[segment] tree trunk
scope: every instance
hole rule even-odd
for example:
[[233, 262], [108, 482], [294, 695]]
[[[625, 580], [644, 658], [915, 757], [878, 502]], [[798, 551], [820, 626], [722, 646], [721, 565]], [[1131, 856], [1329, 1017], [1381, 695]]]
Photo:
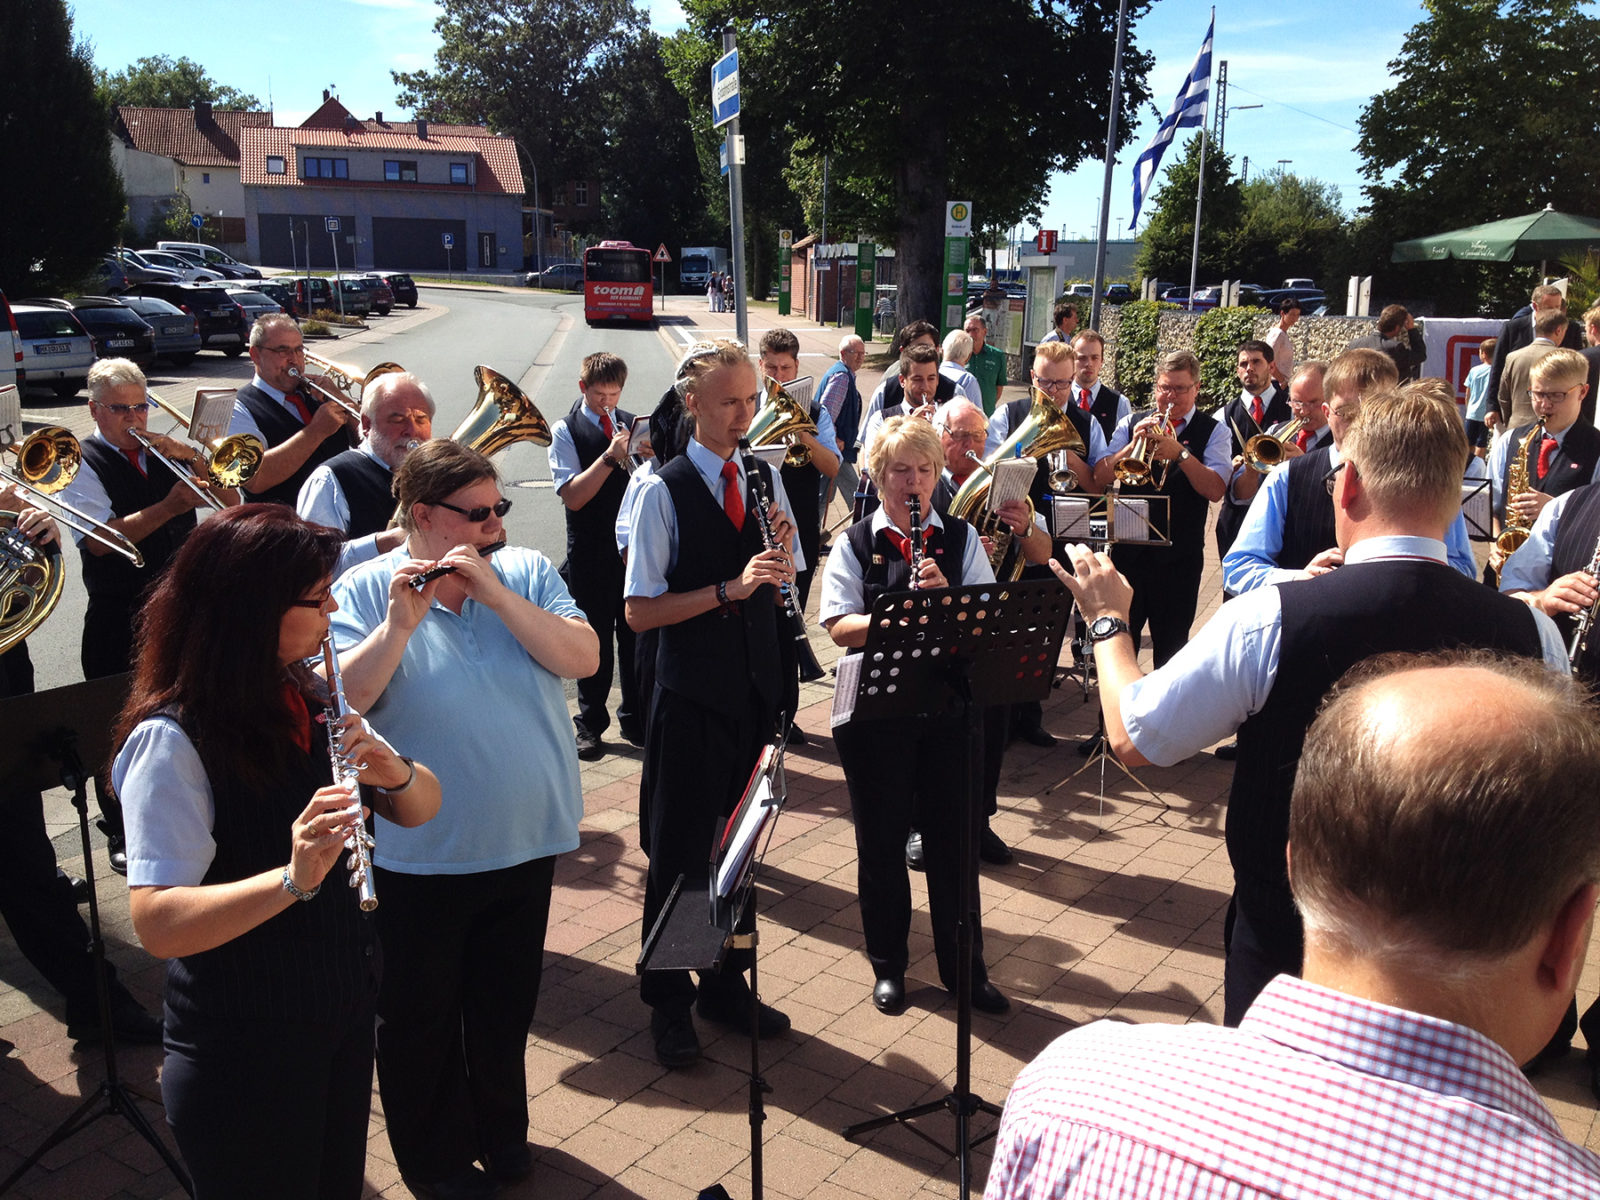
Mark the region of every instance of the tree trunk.
[[901, 120], [902, 139], [907, 151], [896, 170], [897, 237], [895, 274], [897, 285], [896, 319], [901, 327], [912, 320], [925, 319], [938, 325], [943, 292], [944, 219], [947, 194], [946, 132], [941, 119], [925, 110], [916, 116], [906, 113]]

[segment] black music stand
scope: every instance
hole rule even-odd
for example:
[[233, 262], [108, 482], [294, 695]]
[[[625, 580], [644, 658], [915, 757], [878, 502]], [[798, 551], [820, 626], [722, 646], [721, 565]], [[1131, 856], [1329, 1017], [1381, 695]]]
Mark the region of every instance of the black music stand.
[[[954, 1089], [943, 1098], [847, 1126], [841, 1134], [848, 1139], [897, 1123], [942, 1150], [948, 1148], [909, 1122], [942, 1109], [956, 1117], [961, 1197], [970, 1192], [970, 1149], [993, 1134], [974, 1141], [969, 1136], [970, 1117], [980, 1111], [998, 1118], [1001, 1109], [971, 1092], [971, 1001], [973, 933], [977, 918], [972, 878], [976, 875], [975, 829], [981, 809], [983, 712], [986, 708], [1048, 698], [1072, 603], [1065, 587], [1054, 579], [887, 593], [873, 605], [867, 640], [861, 655], [847, 661], [860, 665], [851, 720], [960, 715], [965, 731], [966, 761], [965, 818], [961, 826], [959, 860], [962, 865], [958, 919], [956, 1079]], [[849, 686], [845, 671], [840, 670], [840, 688]]]
[[[764, 1095], [772, 1090], [761, 1072], [759, 1023], [758, 940], [755, 928], [741, 934], [736, 927], [747, 903], [754, 912], [755, 881], [777, 816], [786, 800], [785, 739], [781, 736], [763, 749], [742, 799], [729, 820], [713, 837], [708, 874], [704, 879], [679, 875], [641, 949], [635, 972], [674, 970], [712, 971], [720, 969], [732, 949], [750, 949], [750, 1051], [748, 1109], [750, 1130], [752, 1200], [761, 1200], [764, 1195], [762, 1125], [765, 1119]], [[752, 834], [738, 854], [741, 830]], [[786, 730], [789, 723], [780, 716], [779, 729]], [[764, 780], [769, 790], [760, 790]]]
[[99, 1085], [0, 1185], [0, 1195], [8, 1191], [50, 1150], [107, 1115], [119, 1115], [156, 1151], [188, 1196], [194, 1193], [187, 1173], [144, 1116], [118, 1075], [88, 817], [87, 784], [92, 773], [85, 763], [106, 764], [110, 757], [112, 728], [127, 696], [130, 676], [122, 674], [0, 701], [0, 725], [8, 734], [0, 743], [0, 773], [19, 789], [43, 791], [60, 786], [70, 791], [77, 814], [89, 896], [90, 951], [93, 957], [105, 1076]]

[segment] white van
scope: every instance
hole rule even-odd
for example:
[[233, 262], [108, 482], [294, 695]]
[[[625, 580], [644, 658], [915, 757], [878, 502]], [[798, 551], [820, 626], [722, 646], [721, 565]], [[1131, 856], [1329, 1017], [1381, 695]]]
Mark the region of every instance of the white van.
[[233, 278], [262, 278], [260, 271], [241, 263], [213, 246], [201, 243], [162, 240], [156, 243], [157, 250], [181, 252], [199, 258], [208, 267], [216, 269], [223, 276]]
[[0, 387], [15, 385], [20, 389], [25, 383], [25, 371], [23, 367], [23, 347], [15, 318], [3, 292], [0, 290]]

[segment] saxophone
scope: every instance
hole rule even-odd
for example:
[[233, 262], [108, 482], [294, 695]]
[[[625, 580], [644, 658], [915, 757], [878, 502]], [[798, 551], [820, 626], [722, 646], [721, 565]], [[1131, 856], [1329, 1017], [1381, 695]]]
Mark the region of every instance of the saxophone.
[[1514, 451], [1515, 456], [1510, 464], [1505, 495], [1505, 514], [1502, 521], [1503, 528], [1496, 540], [1496, 548], [1502, 555], [1509, 556], [1522, 546], [1531, 532], [1531, 525], [1516, 524], [1524, 518], [1512, 514], [1511, 498], [1529, 490], [1529, 475], [1527, 465], [1528, 451], [1538, 438], [1542, 440], [1545, 420], [1541, 417]]

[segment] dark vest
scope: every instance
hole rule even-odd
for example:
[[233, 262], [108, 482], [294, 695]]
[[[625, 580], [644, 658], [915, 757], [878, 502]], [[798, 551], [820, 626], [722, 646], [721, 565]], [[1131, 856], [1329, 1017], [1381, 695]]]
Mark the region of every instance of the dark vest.
[[[1231, 443], [1231, 457], [1240, 455], [1245, 448], [1240, 436], [1247, 440], [1289, 419], [1290, 411], [1286, 391], [1274, 383], [1264, 397], [1264, 416], [1260, 424], [1256, 423], [1241, 396], [1237, 396], [1225, 405], [1218, 419], [1229, 432]], [[1236, 503], [1228, 492], [1223, 495], [1224, 512], [1236, 514], [1227, 517], [1236, 529], [1249, 505]], [[1219, 525], [1225, 519], [1219, 515]]]
[[[1054, 516], [1050, 502], [1051, 489], [1050, 484], [1051, 466], [1047, 455], [1038, 459], [1035, 476], [1030, 486], [1030, 498], [1036, 511], [1044, 515], [1049, 529], [1054, 530]], [[1085, 446], [1082, 456], [1087, 462], [1091, 414], [1086, 414], [1073, 403], [1069, 403], [1062, 409]], [[1007, 428], [1013, 434], [1022, 423], [1033, 406], [1031, 396], [1025, 396], [1006, 403], [1003, 408], [1007, 415]]]
[[[1102, 382], [1087, 414], [1101, 425], [1105, 438], [1108, 442], [1115, 430], [1118, 418], [1118, 411], [1123, 395]], [[1080, 412], [1084, 411], [1078, 405], [1078, 386], [1073, 384], [1070, 407]]]
[[[612, 467], [596, 494], [580, 509], [565, 509], [568, 564], [576, 557], [618, 559], [616, 548], [616, 522], [628, 480], [628, 472]], [[578, 458], [580, 471], [587, 469], [609, 449], [610, 441], [599, 427], [585, 415], [586, 406], [581, 397], [566, 416], [566, 423]], [[619, 408], [611, 414], [615, 429], [631, 428], [633, 415]]]
[[1484, 587], [1444, 564], [1418, 560], [1397, 560], [1345, 566], [1319, 578], [1277, 585], [1282, 608], [1280, 662], [1266, 703], [1238, 729], [1238, 758], [1229, 802], [1226, 841], [1236, 873], [1286, 886], [1285, 856], [1290, 796], [1307, 728], [1331, 686], [1355, 663], [1384, 652], [1476, 647], [1539, 658], [1543, 651], [1533, 615], [1525, 604]]
[[[1600, 431], [1580, 420], [1568, 428], [1559, 448], [1552, 456], [1548, 475], [1541, 482], [1537, 471], [1540, 446], [1536, 440], [1529, 445], [1527, 453], [1527, 476], [1530, 488], [1555, 497], [1591, 482], [1596, 464], [1600, 461]], [[1532, 422], [1512, 430], [1500, 481], [1500, 503], [1495, 514], [1503, 519], [1508, 492], [1510, 472], [1516, 451], [1534, 427]]]
[[1326, 446], [1290, 460], [1287, 465], [1287, 482], [1282, 544], [1276, 563], [1279, 568], [1301, 570], [1318, 554], [1335, 546], [1336, 542], [1333, 502], [1324, 482], [1331, 465], [1331, 446]]
[[[1552, 549], [1549, 581], [1573, 572], [1588, 569], [1600, 544], [1600, 485], [1588, 485], [1576, 490], [1561, 515]], [[1600, 682], [1600, 630], [1592, 627], [1586, 648], [1579, 659], [1579, 675], [1588, 683]], [[1560, 614], [1555, 620], [1564, 637], [1570, 639], [1577, 614]]]
[[[145, 563], [138, 568], [119, 554], [91, 555], [86, 540], [79, 547], [86, 592], [98, 599], [132, 599], [141, 594], [196, 526], [196, 513], [192, 509], [166, 522], [137, 544]], [[83, 460], [94, 472], [109, 496], [114, 516], [124, 518], [165, 499], [178, 477], [152, 454], [146, 454], [148, 477], [136, 469], [121, 452], [97, 437], [81, 440]]]
[[[713, 609], [678, 623], [661, 627], [657, 655], [657, 684], [731, 717], [747, 712], [754, 691], [769, 714], [776, 712], [780, 689], [777, 625], [779, 614], [771, 585], [764, 585], [743, 602]], [[687, 592], [735, 578], [764, 545], [747, 486], [743, 529], [735, 530], [686, 453], [663, 466], [658, 474], [669, 489], [677, 520], [677, 560], [666, 579], [670, 592]], [[761, 471], [771, 495], [771, 470], [758, 462]]]
[[862, 409], [862, 399], [855, 376], [843, 362], [835, 362], [819, 380], [817, 394], [822, 393], [831, 377], [842, 372], [847, 375], [846, 393], [834, 422], [836, 433], [844, 446], [844, 457], [849, 461], [855, 461], [855, 444], [859, 432]]
[[358, 448], [338, 453], [326, 463], [343, 492], [349, 511], [349, 523], [346, 533], [347, 541], [377, 533], [388, 528], [395, 513], [396, 501], [391, 489], [392, 473], [388, 466]]
[[[266, 439], [268, 449], [273, 449], [287, 441], [304, 427], [299, 418], [252, 384], [248, 384], [237, 390], [237, 398], [244, 406]], [[315, 468], [352, 447], [350, 437], [336, 434], [323, 440], [296, 471], [279, 484], [263, 492], [249, 494], [250, 498], [257, 501], [282, 503], [293, 507], [297, 501], [299, 490]]]
[[[1169, 497], [1168, 512], [1151, 511], [1151, 524], [1156, 531], [1170, 538], [1173, 547], [1159, 552], [1174, 557], [1197, 558], [1203, 555], [1203, 539], [1211, 503], [1190, 485], [1180, 466], [1176, 461], [1168, 464], [1164, 490], [1158, 492], [1152, 484], [1138, 485], [1124, 484], [1120, 490], [1123, 496], [1162, 495]], [[1196, 409], [1191, 411], [1178, 440], [1196, 458], [1204, 462], [1205, 449], [1216, 427], [1216, 420]], [[1145, 410], [1131, 415], [1128, 422], [1130, 430], [1154, 411]], [[1135, 546], [1121, 546], [1122, 551], [1143, 549]]]
[[[864, 592], [865, 613], [870, 613], [872, 605], [881, 594], [909, 589], [910, 565], [888, 536], [888, 528], [880, 530], [874, 536], [870, 517], [852, 525], [845, 534], [862, 572]], [[964, 582], [963, 568], [968, 538], [974, 531], [966, 522], [945, 516], [941, 508], [943, 529], [926, 529], [925, 553], [933, 557], [951, 586], [962, 586]], [[936, 494], [931, 504], [938, 509], [938, 498]]]
[[[312, 901], [297, 902], [260, 925], [215, 948], [168, 961], [166, 1001], [176, 1013], [201, 1019], [326, 1021], [347, 1014], [375, 990], [380, 965], [373, 919], [359, 910], [341, 855]], [[214, 770], [209, 772], [215, 801], [215, 856], [202, 882], [208, 885], [243, 879], [270, 870], [277, 872], [291, 859], [291, 827], [314, 791], [332, 780], [324, 726], [313, 719], [310, 754], [295, 752], [280, 777], [256, 788]]]

